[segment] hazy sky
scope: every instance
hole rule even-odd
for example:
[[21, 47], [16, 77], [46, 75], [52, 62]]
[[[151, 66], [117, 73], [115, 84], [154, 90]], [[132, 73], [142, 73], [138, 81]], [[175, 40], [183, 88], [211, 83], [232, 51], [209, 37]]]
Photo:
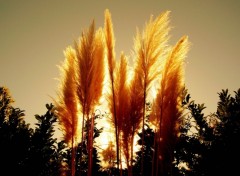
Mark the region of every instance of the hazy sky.
[[58, 67], [64, 59], [63, 51], [67, 46], [72, 45], [74, 40], [78, 39], [83, 29], [87, 29], [94, 18], [97, 27], [103, 27], [104, 23], [104, 11], [107, 7], [112, 14], [116, 43], [116, 53], [118, 57], [123, 50], [129, 56], [133, 47], [133, 38], [136, 33], [136, 26], [142, 31], [151, 14], [157, 16], [167, 10], [171, 10], [170, 20], [170, 24], [173, 28], [170, 33], [170, 44], [173, 45], [184, 35], [188, 35], [191, 43], [191, 48], [186, 59], [187, 63], [185, 75], [186, 86], [193, 99], [198, 103], [204, 103], [206, 107], [205, 114], [216, 111], [218, 97], [217, 93], [224, 89], [228, 88], [231, 94], [240, 87], [240, 24], [239, 20], [240, 14], [240, 0], [180, 0], [175, 0], [117, 1], [104, 0], [98, 1], [74, 1], [60, 0], [42, 1], [13, 0], [9, 1], [5, 0], [0, 0], [0, 86], [5, 86], [9, 88], [12, 96], [15, 101], [14, 106], [24, 110], [26, 115], [26, 121], [31, 123], [35, 122], [34, 114], [43, 115], [46, 111], [45, 104], [53, 102], [51, 97], [56, 97], [58, 82], [56, 79], [60, 76]]

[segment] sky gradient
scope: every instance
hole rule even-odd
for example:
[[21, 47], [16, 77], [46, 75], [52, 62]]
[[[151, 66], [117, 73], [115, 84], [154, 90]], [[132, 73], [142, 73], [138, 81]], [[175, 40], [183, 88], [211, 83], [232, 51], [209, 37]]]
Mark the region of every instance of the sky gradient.
[[159, 0], [139, 1], [135, 0], [131, 1], [112, 1], [108, 0], [96, 1], [64, 1], [58, 0], [44, 1], [16, 0], [8, 1], [0, 0], [0, 86], [6, 86], [9, 90], [15, 102], [13, 106], [25, 110], [26, 117], [25, 120], [32, 124], [36, 122], [34, 115], [36, 114], [43, 115], [46, 111], [45, 104], [53, 102], [51, 97], [55, 98], [58, 86], [59, 71], [58, 67], [64, 60], [63, 52], [68, 45], [73, 45], [74, 40], [77, 40], [83, 30], [88, 28], [92, 20], [95, 20], [96, 28], [104, 26], [104, 11], [107, 7], [112, 15], [112, 19], [116, 41], [116, 55], [118, 59], [122, 50], [129, 56], [133, 48], [133, 39], [136, 33], [136, 26], [142, 31], [151, 14], [157, 16], [167, 10], [171, 10], [170, 19], [170, 24], [172, 27], [169, 44], [173, 45], [184, 35], [188, 35], [191, 43], [191, 47], [186, 59], [187, 63], [185, 73], [185, 79], [186, 87], [192, 98], [197, 103], [206, 104], [205, 115], [216, 111], [218, 99], [218, 92], [228, 88], [231, 94], [240, 87], [240, 37], [239, 33], [240, 29], [240, 1], [236, 0], [213, 0], [209, 1], [191, 0], [171, 1]]

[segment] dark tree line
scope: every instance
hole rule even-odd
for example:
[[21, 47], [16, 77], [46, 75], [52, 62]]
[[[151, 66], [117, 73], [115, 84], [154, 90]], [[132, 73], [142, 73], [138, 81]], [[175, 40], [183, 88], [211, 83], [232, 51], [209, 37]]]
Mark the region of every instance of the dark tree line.
[[[240, 173], [238, 165], [240, 156], [240, 146], [239, 142], [240, 136], [240, 89], [234, 92], [234, 96], [229, 95], [228, 89], [218, 92], [219, 98], [216, 113], [206, 116], [203, 115], [204, 104], [196, 104], [185, 89], [185, 97], [182, 105], [184, 106], [186, 112], [180, 120], [180, 131], [177, 143], [174, 152], [174, 160], [169, 168], [168, 175], [172, 175], [176, 176], [181, 175], [193, 176], [204, 175], [208, 176], [217, 175], [235, 175]], [[67, 147], [66, 143], [63, 141], [58, 142], [54, 135], [55, 131], [53, 127], [59, 123], [54, 112], [54, 106], [51, 104], [46, 104], [47, 112], [43, 115], [36, 115], [35, 118], [37, 119], [36, 128], [32, 129], [24, 120], [24, 111], [18, 108], [12, 106], [13, 100], [8, 89], [4, 87], [0, 87], [0, 167], [1, 175], [13, 176], [13, 175], [38, 176], [51, 176], [70, 175], [71, 149]], [[143, 148], [144, 150], [144, 176], [152, 175], [152, 162], [154, 139], [154, 130], [146, 123], [144, 132], [145, 140]], [[81, 169], [76, 171], [76, 175], [87, 175], [87, 166], [88, 155], [86, 147], [86, 140], [83, 143], [78, 145], [76, 157], [76, 165], [82, 167], [76, 167]], [[93, 148], [93, 175], [116, 175], [119, 173], [115, 167], [104, 169], [101, 165], [97, 148]], [[138, 175], [141, 167], [142, 155], [141, 151], [139, 151], [133, 163], [133, 175]], [[94, 139], [100, 136], [103, 129], [94, 128]], [[83, 153], [81, 164], [79, 161], [80, 149]], [[127, 170], [123, 168], [122, 175], [127, 175]], [[142, 134], [141, 132], [138, 134], [141, 139]], [[137, 144], [142, 145], [140, 139]]]
[[[191, 175], [195, 176], [202, 175], [238, 175], [240, 172], [238, 167], [239, 163], [238, 161], [240, 157], [240, 146], [239, 142], [240, 138], [240, 90], [234, 91], [234, 96], [229, 95], [228, 89], [218, 92], [219, 98], [216, 113], [210, 115], [205, 117], [202, 111], [205, 107], [204, 104], [195, 104], [195, 102], [190, 100], [190, 95], [188, 94], [182, 104], [189, 110], [190, 114], [186, 116], [187, 118], [182, 122], [181, 131], [178, 144], [175, 150], [175, 154], [176, 164], [183, 162], [187, 162], [188, 169], [181, 169], [176, 171], [181, 175]], [[195, 132], [188, 133], [194, 129]], [[195, 123], [191, 123], [193, 119]]]

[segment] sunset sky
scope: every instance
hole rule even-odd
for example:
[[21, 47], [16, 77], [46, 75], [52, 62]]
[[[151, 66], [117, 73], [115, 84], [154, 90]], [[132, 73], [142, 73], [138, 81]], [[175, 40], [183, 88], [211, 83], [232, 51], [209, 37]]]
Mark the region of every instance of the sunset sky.
[[173, 45], [184, 35], [188, 35], [191, 46], [190, 50], [186, 59], [187, 63], [185, 73], [185, 80], [186, 86], [193, 100], [197, 103], [204, 103], [207, 108], [205, 110], [205, 115], [216, 111], [218, 97], [217, 93], [224, 89], [228, 88], [231, 94], [240, 87], [240, 24], [239, 20], [240, 14], [240, 0], [213, 0], [209, 1], [197, 0], [172, 0], [168, 1], [164, 0], [133, 1], [112, 1], [108, 0], [94, 1], [88, 1], [74, 0], [70, 1], [56, 0], [46, 1], [14, 0], [10, 1], [4, 0], [0, 0], [0, 86], [5, 86], [10, 89], [11, 95], [15, 101], [14, 106], [24, 110], [26, 115], [26, 121], [30, 123], [35, 123], [34, 114], [42, 115], [46, 112], [45, 103], [52, 103], [52, 97], [56, 97], [59, 75], [59, 70], [57, 66], [63, 62], [64, 58], [63, 52], [67, 46], [73, 45], [74, 40], [77, 40], [81, 34], [82, 30], [88, 28], [93, 18], [96, 23], [96, 27], [103, 27], [104, 23], [104, 10], [108, 8], [112, 15], [112, 19], [116, 41], [116, 55], [118, 59], [122, 50], [129, 56], [133, 48], [133, 39], [136, 33], [136, 26], [142, 31], [146, 22], [149, 20], [150, 15], [157, 16], [167, 10], [171, 10], [170, 21], [170, 25], [173, 27], [170, 33], [171, 36], [169, 44]]

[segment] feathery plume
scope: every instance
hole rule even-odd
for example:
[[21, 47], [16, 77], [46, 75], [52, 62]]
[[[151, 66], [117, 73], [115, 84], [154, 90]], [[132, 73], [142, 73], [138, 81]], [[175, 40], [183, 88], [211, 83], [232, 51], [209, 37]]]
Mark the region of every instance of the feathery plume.
[[68, 47], [64, 53], [66, 58], [65, 61], [61, 67], [60, 67], [62, 75], [61, 85], [60, 90], [58, 94], [58, 101], [56, 101], [56, 107], [57, 113], [61, 126], [62, 129], [64, 133], [65, 139], [67, 143], [72, 140], [72, 136], [76, 137], [77, 133], [77, 126], [78, 122], [77, 113], [78, 113], [77, 106], [78, 102], [77, 101], [76, 92], [76, 88], [75, 65], [75, 54], [74, 50], [70, 47]]
[[[142, 106], [143, 110], [142, 125], [142, 145], [144, 145], [144, 137], [145, 115], [145, 108], [148, 89], [160, 74], [161, 69], [161, 65], [164, 60], [164, 55], [167, 50], [167, 43], [169, 38], [168, 34], [170, 30], [169, 23], [169, 10], [159, 15], [154, 21], [152, 15], [149, 21], [146, 25], [145, 29], [141, 36], [138, 30], [135, 40], [135, 44], [134, 42], [136, 56], [135, 67], [135, 71], [140, 77], [139, 81], [139, 85], [142, 89], [143, 93], [143, 99]], [[143, 149], [142, 147], [142, 157], [141, 170], [141, 174], [143, 174]]]
[[105, 11], [105, 22], [104, 27], [105, 31], [106, 43], [107, 51], [108, 65], [109, 63], [108, 67], [111, 81], [114, 82], [114, 79], [113, 74], [116, 62], [115, 59], [115, 50], [114, 52], [115, 44], [115, 40], [114, 36], [113, 27], [111, 16], [111, 14], [109, 10], [107, 8]]
[[160, 71], [161, 71], [160, 67], [164, 60], [164, 55], [166, 54], [167, 48], [167, 43], [169, 39], [169, 38], [168, 34], [170, 30], [169, 23], [169, 16], [170, 12], [166, 11], [160, 15], [154, 20], [153, 21], [153, 16], [151, 16], [149, 21], [146, 25], [145, 29], [142, 34], [141, 36], [139, 32], [137, 29], [137, 34], [135, 38], [134, 47], [135, 52], [136, 56], [135, 66], [136, 72], [142, 76], [142, 86], [143, 88], [145, 83], [146, 85], [146, 90], [147, 92], [149, 88], [156, 78], [156, 77], [160, 75]]
[[76, 66], [75, 59], [75, 51], [70, 47], [68, 47], [64, 53], [65, 55], [65, 61], [61, 67], [60, 67], [62, 75], [61, 85], [60, 90], [58, 94], [58, 101], [55, 101], [56, 107], [56, 113], [60, 123], [62, 130], [64, 134], [65, 141], [71, 146], [72, 150], [72, 158], [71, 171], [72, 175], [75, 175], [75, 153], [76, 149], [75, 148], [77, 143], [78, 125], [78, 103], [76, 93], [76, 85], [75, 66]]
[[110, 80], [110, 88], [109, 97], [110, 95], [109, 101], [109, 105], [112, 115], [113, 120], [114, 118], [114, 123], [115, 133], [116, 143], [117, 167], [119, 170], [119, 152], [118, 135], [119, 131], [118, 128], [118, 124], [116, 110], [116, 105], [115, 90], [114, 86], [115, 82], [114, 73], [116, 63], [115, 58], [115, 53], [114, 49], [115, 45], [115, 40], [113, 30], [113, 26], [112, 22], [111, 15], [108, 9], [106, 9], [105, 12], [105, 22], [104, 26], [105, 32], [105, 37], [107, 52], [108, 69]]
[[[116, 116], [118, 124], [118, 132], [121, 132], [124, 121], [125, 120], [124, 117], [128, 114], [127, 109], [129, 103], [128, 98], [129, 94], [128, 96], [127, 78], [128, 74], [127, 69], [128, 64], [126, 58], [124, 54], [122, 52], [120, 60], [116, 68], [115, 72], [115, 76], [116, 78], [114, 84], [115, 95], [116, 105]], [[114, 119], [111, 119], [113, 124], [114, 126]]]
[[[129, 86], [127, 83], [127, 79], [125, 84], [126, 86], [126, 91], [124, 99], [125, 99], [123, 103], [125, 104], [124, 108], [126, 113], [124, 115], [123, 122], [121, 126], [122, 141], [121, 144], [123, 148], [123, 154], [124, 154], [128, 170], [128, 175], [131, 176], [132, 174], [133, 161], [134, 151], [134, 138], [138, 130], [140, 129], [143, 112], [142, 108], [143, 96], [143, 92], [140, 86], [139, 85], [139, 79], [142, 79], [138, 76], [140, 75], [135, 75], [135, 77], [131, 80]], [[129, 76], [129, 72], [128, 71], [127, 76]]]
[[[86, 113], [87, 115], [87, 120], [89, 117], [89, 109], [87, 101], [88, 101], [87, 98], [89, 94], [89, 90], [88, 86], [89, 86], [88, 80], [92, 77], [92, 68], [93, 66], [92, 61], [92, 57], [89, 57], [92, 55], [93, 45], [94, 32], [95, 30], [94, 22], [93, 21], [89, 28], [88, 33], [82, 32], [81, 38], [80, 38], [79, 42], [75, 42], [76, 57], [77, 65], [77, 73], [76, 71], [77, 79], [77, 95], [79, 102], [82, 114], [82, 118], [81, 137], [81, 145], [83, 145], [84, 137], [84, 130], [86, 118]], [[80, 164], [82, 160], [82, 148], [81, 146], [80, 157]], [[80, 173], [81, 171], [81, 165], [80, 167]]]
[[91, 80], [93, 76], [93, 56], [92, 58], [94, 47], [94, 36], [95, 28], [94, 21], [93, 21], [89, 28], [88, 32], [86, 33], [83, 32], [80, 40], [79, 43], [75, 42], [75, 47], [77, 59], [78, 68], [77, 73], [78, 80], [77, 85], [77, 95], [79, 99], [83, 115], [87, 114], [88, 116], [90, 112], [89, 95], [89, 87], [91, 83]]
[[141, 86], [139, 86], [139, 79], [141, 79], [139, 75], [136, 75], [130, 84], [129, 97], [129, 103], [128, 110], [129, 114], [127, 117], [126, 121], [128, 124], [129, 125], [125, 127], [125, 130], [128, 130], [128, 132], [124, 132], [127, 134], [124, 137], [124, 139], [126, 139], [125, 143], [128, 143], [128, 153], [130, 150], [129, 159], [130, 159], [129, 164], [129, 169], [130, 167], [128, 174], [131, 176], [132, 174], [133, 161], [134, 153], [134, 138], [141, 127], [141, 124], [143, 116], [143, 104], [144, 94], [142, 90]]
[[94, 107], [98, 104], [99, 100], [102, 95], [102, 91], [104, 78], [104, 52], [103, 37], [103, 33], [101, 29], [100, 29], [96, 32], [94, 40], [94, 46], [95, 46], [93, 54], [93, 72], [92, 83], [90, 87], [89, 88], [90, 94], [90, 98], [89, 98], [91, 102], [90, 105], [90, 112], [93, 114], [91, 120], [91, 124], [89, 132], [89, 161], [88, 165], [89, 163], [88, 169], [89, 167], [88, 175], [91, 176], [92, 174], [92, 159], [93, 145], [93, 141], [94, 123], [95, 113], [93, 113], [94, 109]]
[[[92, 119], [94, 121], [94, 109], [98, 102], [102, 94], [102, 90], [104, 77], [104, 50], [103, 33], [101, 27], [96, 33], [95, 30], [94, 20], [92, 24], [91, 24], [87, 33], [82, 33], [81, 39], [79, 43], [75, 43], [76, 54], [78, 67], [77, 76], [78, 76], [77, 93], [81, 107], [83, 116], [82, 119], [82, 142], [83, 140], [83, 135], [84, 125], [85, 121], [89, 121], [89, 117], [93, 114]], [[89, 160], [88, 175], [91, 175], [92, 163], [92, 152], [93, 138], [92, 140], [93, 134], [93, 126], [87, 129], [89, 133], [88, 137], [88, 150]], [[92, 120], [92, 125], [95, 123]], [[81, 155], [80, 158], [81, 160]]]
[[[183, 110], [181, 107], [182, 97], [182, 92], [184, 88], [183, 72], [183, 68], [184, 60], [189, 49], [189, 45], [188, 38], [184, 35], [172, 50], [165, 64], [160, 85], [160, 88], [153, 106], [152, 112], [150, 116], [150, 121], [156, 128], [155, 155], [155, 160], [154, 162], [156, 168], [152, 170], [155, 171], [155, 175], [163, 174], [170, 170], [171, 172], [171, 163], [173, 160], [173, 149], [175, 142], [177, 138], [178, 128], [177, 130], [178, 124], [177, 126], [178, 119], [182, 116]], [[160, 158], [156, 156], [160, 156], [161, 160]], [[160, 168], [160, 171], [157, 169]]]
[[[121, 165], [121, 143], [122, 136], [121, 135], [123, 131], [123, 127], [125, 124], [126, 117], [128, 114], [128, 109], [129, 101], [128, 96], [129, 96], [128, 92], [127, 79], [128, 74], [127, 70], [128, 66], [127, 60], [124, 54], [122, 53], [121, 52], [121, 57], [119, 61], [118, 63], [117, 61], [116, 67], [114, 71], [114, 75], [115, 79], [113, 87], [114, 85], [115, 95], [115, 108], [117, 125], [117, 130], [118, 130], [116, 139], [118, 140], [118, 146], [120, 158], [119, 157], [119, 162]], [[113, 115], [114, 112], [114, 108], [112, 98], [112, 94], [108, 94], [108, 98], [110, 106], [110, 110]], [[114, 118], [110, 118], [109, 121], [113, 128], [115, 128], [116, 124]]]
[[[125, 56], [122, 52], [121, 57], [118, 66], [115, 73], [116, 73], [115, 88], [116, 92], [115, 90], [116, 96], [115, 95], [116, 101], [116, 116], [118, 124], [118, 132], [119, 148], [121, 152], [123, 143], [119, 140], [122, 140], [123, 138], [124, 132], [126, 132], [127, 121], [125, 120], [128, 120], [127, 115], [128, 117], [129, 98], [129, 90], [127, 84], [127, 78], [128, 74], [127, 69], [128, 64]], [[122, 158], [121, 156], [120, 154], [120, 158]], [[121, 160], [120, 163], [122, 163]]]

